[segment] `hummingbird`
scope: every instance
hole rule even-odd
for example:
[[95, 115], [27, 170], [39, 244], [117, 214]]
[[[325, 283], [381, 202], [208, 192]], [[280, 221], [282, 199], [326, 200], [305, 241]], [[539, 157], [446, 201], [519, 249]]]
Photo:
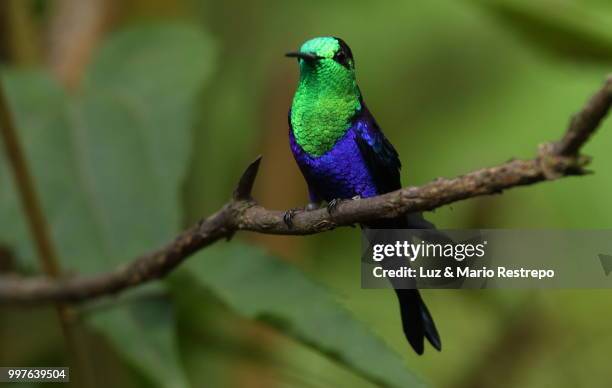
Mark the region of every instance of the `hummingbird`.
[[[321, 203], [326, 202], [330, 214], [341, 200], [366, 198], [401, 189], [400, 173], [401, 163], [397, 151], [385, 136], [366, 105], [356, 80], [354, 59], [350, 48], [342, 39], [329, 36], [313, 38], [303, 43], [298, 51], [287, 53], [287, 57], [297, 58], [300, 73], [298, 85], [289, 112], [289, 140], [291, 151], [308, 185], [309, 203], [305, 210], [317, 208]], [[417, 354], [423, 354], [425, 337], [435, 349], [441, 350], [441, 341], [432, 317], [417, 289], [394, 289], [398, 299], [403, 331], [407, 340]], [[421, 214], [415, 213], [393, 219], [372, 221], [362, 227], [383, 229], [388, 228], [433, 229], [433, 225], [424, 219]], [[290, 227], [295, 210], [285, 213], [285, 220]]]

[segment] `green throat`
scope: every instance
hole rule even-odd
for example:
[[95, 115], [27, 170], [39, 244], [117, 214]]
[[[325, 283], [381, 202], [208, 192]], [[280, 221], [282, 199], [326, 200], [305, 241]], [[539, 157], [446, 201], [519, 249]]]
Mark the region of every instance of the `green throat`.
[[300, 59], [300, 78], [298, 87], [293, 100], [290, 117], [291, 125], [296, 142], [304, 151], [313, 156], [320, 156], [329, 151], [350, 127], [352, 118], [361, 109], [360, 92], [355, 80], [354, 71], [343, 66], [330, 59], [325, 59], [312, 64]]

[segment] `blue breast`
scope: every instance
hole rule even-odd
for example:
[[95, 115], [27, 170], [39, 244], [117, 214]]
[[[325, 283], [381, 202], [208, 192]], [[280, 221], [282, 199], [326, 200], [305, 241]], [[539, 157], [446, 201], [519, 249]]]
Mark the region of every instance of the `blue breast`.
[[333, 199], [346, 199], [358, 196], [364, 198], [374, 196], [378, 194], [375, 182], [359, 149], [356, 139], [358, 135], [357, 125], [364, 125], [363, 122], [354, 124], [329, 152], [318, 157], [314, 157], [306, 153], [297, 143], [291, 130], [289, 132], [291, 150], [309, 186], [311, 201], [318, 202], [322, 200], [329, 201]]

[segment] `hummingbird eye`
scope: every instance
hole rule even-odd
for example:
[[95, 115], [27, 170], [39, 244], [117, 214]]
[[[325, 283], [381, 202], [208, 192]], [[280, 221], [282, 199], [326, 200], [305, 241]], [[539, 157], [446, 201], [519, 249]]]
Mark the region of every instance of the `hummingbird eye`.
[[344, 51], [345, 50], [340, 50], [334, 55], [333, 59], [340, 64], [348, 68], [349, 67], [348, 58], [348, 57]]

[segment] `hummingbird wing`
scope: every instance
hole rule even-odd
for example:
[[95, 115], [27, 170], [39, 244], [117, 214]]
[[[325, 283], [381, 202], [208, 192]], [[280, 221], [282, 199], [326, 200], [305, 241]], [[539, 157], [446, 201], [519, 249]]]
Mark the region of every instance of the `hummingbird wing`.
[[363, 108], [354, 122], [355, 129], [357, 134], [356, 139], [357, 144], [377, 187], [377, 191], [381, 194], [396, 190], [401, 188], [400, 171], [401, 167], [401, 163], [397, 152], [393, 146], [386, 137], [365, 105], [362, 104]]
[[[354, 122], [354, 127], [357, 133], [356, 140], [361, 153], [376, 184], [380, 195], [401, 188], [400, 172], [401, 163], [397, 152], [382, 131], [367, 108], [362, 103], [363, 109]], [[417, 354], [422, 354], [424, 350], [424, 337], [438, 350], [441, 350], [441, 341], [434, 322], [418, 290], [414, 289], [400, 289], [392, 282], [399, 301], [403, 330], [407, 339]], [[435, 229], [434, 225], [424, 219], [421, 213], [413, 213], [396, 219], [375, 221], [366, 226], [373, 228], [394, 228]]]
[[[382, 194], [402, 188], [401, 183], [400, 174], [401, 164], [398, 153], [391, 143], [385, 136], [367, 107], [362, 103], [362, 110], [354, 121], [354, 125], [357, 134], [356, 141], [367, 166], [374, 180], [377, 187], [378, 194]], [[434, 225], [423, 218], [422, 213], [411, 213], [406, 216], [405, 221], [409, 224], [403, 223], [395, 227], [401, 228], [409, 226], [414, 229], [435, 229]]]

